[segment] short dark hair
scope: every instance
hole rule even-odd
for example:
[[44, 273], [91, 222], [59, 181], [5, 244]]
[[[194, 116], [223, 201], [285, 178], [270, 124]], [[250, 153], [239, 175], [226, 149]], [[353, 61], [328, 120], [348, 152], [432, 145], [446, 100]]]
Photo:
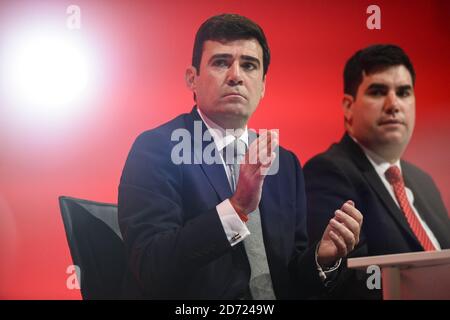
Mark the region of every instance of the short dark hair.
[[362, 81], [363, 77], [363, 72], [367, 75], [382, 71], [390, 67], [401, 65], [405, 66], [411, 74], [413, 85], [415, 84], [416, 75], [412, 64], [409, 58], [406, 54], [403, 49], [395, 45], [389, 44], [378, 44], [367, 47], [356, 52], [347, 62], [344, 69], [344, 93], [356, 97], [358, 88]]
[[210, 40], [225, 42], [243, 39], [256, 39], [262, 47], [263, 55], [263, 75], [266, 75], [270, 62], [270, 52], [268, 44], [262, 28], [257, 24], [251, 20], [243, 16], [236, 14], [221, 14], [209, 18], [201, 25], [197, 32], [195, 39], [192, 58], [192, 64], [196, 69], [199, 74], [204, 42]]

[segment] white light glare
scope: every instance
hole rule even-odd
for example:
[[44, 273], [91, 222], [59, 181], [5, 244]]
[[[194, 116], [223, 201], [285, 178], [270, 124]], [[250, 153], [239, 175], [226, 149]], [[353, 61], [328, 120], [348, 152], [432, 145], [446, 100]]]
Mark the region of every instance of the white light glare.
[[90, 83], [92, 70], [86, 52], [78, 39], [69, 32], [62, 34], [47, 32], [35, 33], [15, 38], [12, 45], [7, 48], [5, 66], [7, 70], [5, 78], [8, 95], [16, 106], [30, 114], [57, 115], [62, 113], [86, 96]]

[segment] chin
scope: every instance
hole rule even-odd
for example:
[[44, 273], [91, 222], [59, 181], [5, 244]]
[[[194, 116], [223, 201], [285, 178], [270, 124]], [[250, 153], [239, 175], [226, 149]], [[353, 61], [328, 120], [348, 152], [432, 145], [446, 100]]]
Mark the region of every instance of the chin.
[[248, 114], [248, 107], [241, 104], [236, 104], [232, 103], [234, 104], [227, 104], [222, 107], [222, 113], [231, 115], [242, 116], [247, 116]]
[[394, 145], [403, 145], [408, 142], [408, 138], [403, 134], [389, 134], [387, 135], [386, 135], [380, 139], [383, 144]]

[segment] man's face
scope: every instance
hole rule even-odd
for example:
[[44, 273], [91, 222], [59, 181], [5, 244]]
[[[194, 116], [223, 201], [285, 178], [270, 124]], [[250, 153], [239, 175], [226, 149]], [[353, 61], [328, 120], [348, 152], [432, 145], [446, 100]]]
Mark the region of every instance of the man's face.
[[355, 98], [349, 95], [345, 95], [344, 100], [344, 110], [348, 132], [366, 147], [382, 155], [385, 150], [389, 149], [395, 153], [398, 151], [399, 157], [410, 140], [414, 127], [415, 121], [415, 98], [411, 74], [405, 66], [401, 65], [391, 67], [385, 70], [368, 75], [363, 74], [363, 80], [359, 87]]
[[199, 73], [193, 66], [186, 71], [186, 80], [189, 87], [196, 94], [196, 101], [199, 109], [215, 122], [225, 128], [239, 127], [246, 124], [249, 118], [255, 110], [260, 100], [264, 96], [265, 86], [265, 77], [263, 77], [263, 55], [261, 46], [256, 39], [237, 40], [224, 43], [208, 40], [204, 44]]

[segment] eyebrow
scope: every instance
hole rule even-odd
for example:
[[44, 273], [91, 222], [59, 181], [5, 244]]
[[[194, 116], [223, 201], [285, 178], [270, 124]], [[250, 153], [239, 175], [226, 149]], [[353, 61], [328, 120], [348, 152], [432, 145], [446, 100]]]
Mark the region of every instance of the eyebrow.
[[[245, 61], [248, 61], [256, 63], [258, 66], [259, 67], [261, 65], [260, 60], [252, 56], [247, 55], [243, 55], [239, 58]], [[210, 57], [212, 58], [209, 59], [209, 63], [214, 60], [217, 59], [229, 59], [233, 57], [231, 54], [216, 54]]]

